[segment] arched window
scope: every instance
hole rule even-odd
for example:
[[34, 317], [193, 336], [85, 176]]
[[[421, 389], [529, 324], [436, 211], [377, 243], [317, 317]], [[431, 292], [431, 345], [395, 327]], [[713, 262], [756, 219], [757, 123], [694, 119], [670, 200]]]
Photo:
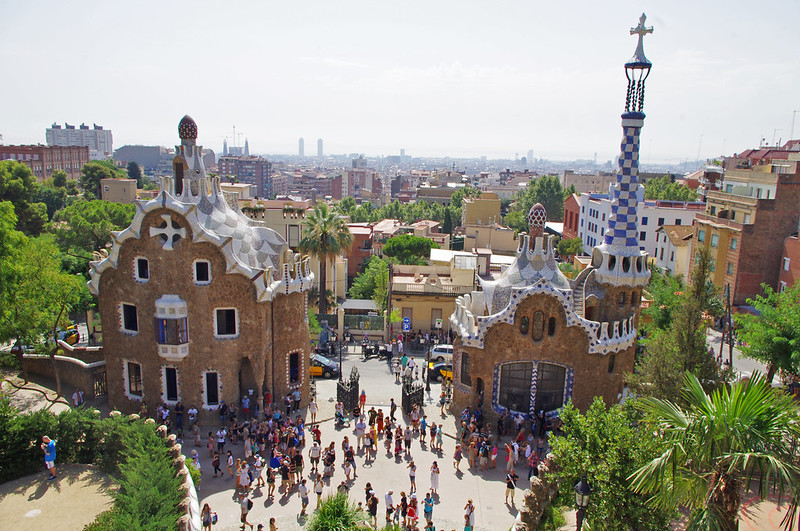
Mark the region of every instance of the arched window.
[[555, 333], [556, 327], [556, 321], [555, 317], [550, 317], [548, 321], [548, 335], [552, 337]]
[[620, 308], [624, 308], [626, 299], [625, 292], [622, 292], [619, 294], [618, 301], [618, 305]]
[[608, 369], [609, 374], [613, 373], [615, 365], [615, 356], [616, 355], [613, 354], [609, 355]]
[[296, 383], [300, 381], [299, 358], [299, 352], [294, 352], [290, 354], [289, 361], [289, 374], [291, 383]]
[[520, 321], [520, 331], [522, 335], [527, 335], [529, 331], [530, 321], [529, 317], [527, 316], [523, 316]]
[[544, 315], [542, 311], [536, 311], [533, 317], [532, 336], [534, 340], [538, 341], [542, 339], [544, 331]]

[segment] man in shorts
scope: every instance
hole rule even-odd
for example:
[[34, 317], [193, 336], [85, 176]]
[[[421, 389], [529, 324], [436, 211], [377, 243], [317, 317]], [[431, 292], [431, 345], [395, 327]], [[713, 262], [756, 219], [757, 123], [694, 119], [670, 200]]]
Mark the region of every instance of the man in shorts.
[[49, 480], [55, 480], [57, 476], [54, 463], [56, 458], [56, 442], [47, 436], [43, 436], [42, 441], [41, 448], [44, 452], [44, 457], [46, 466], [50, 474]]
[[302, 505], [302, 509], [300, 515], [300, 516], [304, 516], [306, 513], [306, 509], [308, 505], [309, 501], [308, 494], [308, 489], [306, 485], [307, 480], [304, 478], [302, 480], [298, 490], [301, 500]]

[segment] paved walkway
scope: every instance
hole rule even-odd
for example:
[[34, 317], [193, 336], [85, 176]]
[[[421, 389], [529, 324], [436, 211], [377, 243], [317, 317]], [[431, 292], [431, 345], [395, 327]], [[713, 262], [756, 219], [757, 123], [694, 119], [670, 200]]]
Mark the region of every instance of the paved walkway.
[[113, 483], [107, 475], [87, 465], [58, 465], [58, 479], [54, 481], [47, 481], [47, 471], [5, 483], [0, 484], [0, 514], [6, 528], [18, 531], [64, 530], [79, 530], [93, 521], [98, 514], [110, 508], [112, 501], [110, 493]]

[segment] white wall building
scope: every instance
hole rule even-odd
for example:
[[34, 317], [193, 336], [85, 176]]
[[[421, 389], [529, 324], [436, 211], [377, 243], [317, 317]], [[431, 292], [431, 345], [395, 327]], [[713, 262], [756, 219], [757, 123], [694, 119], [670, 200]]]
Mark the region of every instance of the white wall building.
[[[640, 185], [637, 192], [639, 223], [639, 237], [640, 249], [646, 251], [651, 257], [655, 255], [656, 249], [656, 230], [662, 225], [692, 225], [697, 212], [704, 212], [705, 203], [673, 201], [659, 201], [644, 200], [644, 187]], [[580, 194], [580, 207], [578, 236], [582, 239], [585, 254], [591, 254], [593, 248], [601, 243], [611, 211], [611, 201], [608, 194]]]
[[90, 160], [104, 160], [112, 156], [113, 152], [113, 139], [111, 130], [105, 129], [101, 126], [94, 124], [91, 130], [88, 125], [82, 124], [77, 128], [73, 125], [65, 124], [63, 128], [60, 124], [53, 123], [51, 127], [46, 129], [46, 141], [48, 146], [61, 146], [65, 147], [74, 146], [85, 146], [89, 148]]

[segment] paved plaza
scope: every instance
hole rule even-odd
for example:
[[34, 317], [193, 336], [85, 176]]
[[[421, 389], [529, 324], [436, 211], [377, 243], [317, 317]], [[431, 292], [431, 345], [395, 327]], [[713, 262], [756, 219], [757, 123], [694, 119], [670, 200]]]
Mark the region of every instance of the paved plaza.
[[[401, 490], [410, 495], [410, 483], [407, 466], [412, 457], [417, 467], [418, 500], [420, 504], [430, 486], [430, 467], [435, 460], [441, 469], [439, 490], [433, 514], [433, 522], [438, 530], [463, 529], [464, 506], [471, 497], [476, 507], [476, 530], [507, 530], [512, 526], [522, 499], [522, 490], [527, 487], [527, 466], [518, 472], [521, 477], [515, 498], [516, 507], [504, 504], [505, 482], [505, 468], [504, 451], [498, 454], [497, 468], [484, 473], [469, 469], [466, 458], [461, 461], [461, 473], [456, 473], [452, 458], [455, 448], [456, 418], [451, 414], [441, 415], [438, 401], [441, 385], [432, 382], [430, 394], [426, 394], [425, 411], [429, 422], [444, 423], [443, 451], [432, 451], [429, 444], [421, 444], [415, 434], [410, 456], [394, 457], [387, 453], [381, 436], [375, 461], [365, 467], [363, 450], [356, 453], [357, 477], [350, 483], [350, 495], [354, 503], [365, 501], [365, 484], [370, 482], [379, 500], [378, 524], [384, 524], [384, 496], [389, 489], [393, 490], [395, 504], [399, 503]], [[360, 347], [351, 347], [348, 353], [343, 355], [343, 375], [349, 376], [352, 366], [357, 367], [361, 376], [359, 385], [367, 394], [366, 408], [382, 408], [388, 417], [390, 399], [394, 398], [398, 405], [398, 419], [400, 414], [401, 391], [386, 361], [373, 359], [364, 362], [359, 355]], [[203, 469], [203, 478], [198, 491], [201, 504], [208, 503], [219, 516], [218, 530], [239, 529], [239, 506], [235, 500], [235, 481], [226, 477], [214, 478], [204, 439], [198, 451]], [[279, 530], [300, 530], [306, 520], [299, 517], [301, 502], [295, 490], [286, 495], [277, 489], [274, 500], [267, 500], [266, 488], [251, 490], [254, 506], [249, 517], [250, 523], [267, 525], [270, 517], [276, 517]], [[355, 444], [354, 423], [348, 428], [336, 429], [333, 421], [336, 391], [336, 380], [318, 380], [317, 385], [323, 447], [334, 440], [337, 450], [337, 467], [332, 477], [326, 479], [326, 493], [332, 493], [345, 478], [341, 466], [341, 442], [345, 435]], [[244, 457], [242, 445], [228, 445], [225, 450], [231, 449], [235, 457]], [[183, 447], [184, 453], [190, 455], [194, 441], [187, 439]], [[308, 443], [304, 449], [305, 477], [308, 477]], [[311, 493], [309, 511], [313, 509], [315, 502], [312, 485], [308, 484]], [[203, 427], [204, 436], [211, 430], [217, 426]], [[420, 354], [418, 361], [424, 361]]]

